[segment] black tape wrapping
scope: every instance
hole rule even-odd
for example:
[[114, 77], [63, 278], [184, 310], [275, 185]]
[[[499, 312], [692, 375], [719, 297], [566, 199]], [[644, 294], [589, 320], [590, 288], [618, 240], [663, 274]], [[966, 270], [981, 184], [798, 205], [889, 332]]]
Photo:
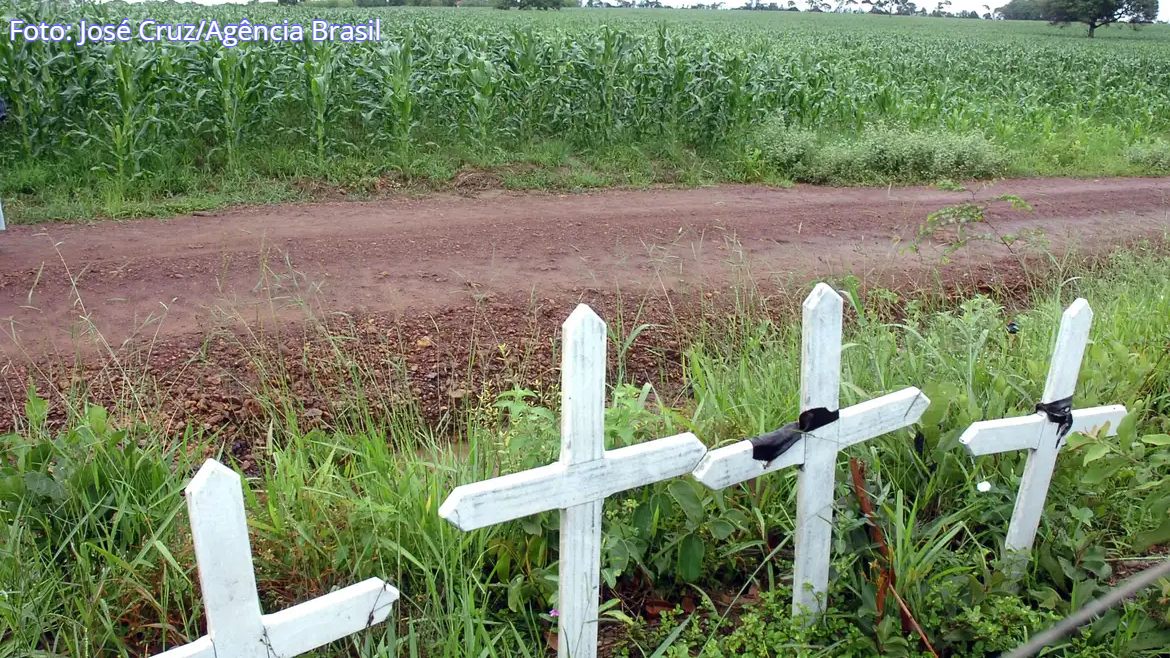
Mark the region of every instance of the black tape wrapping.
[[1071, 429], [1073, 421], [1072, 410], [1072, 395], [1065, 398], [1046, 403], [1038, 403], [1035, 408], [1037, 412], [1044, 412], [1049, 421], [1058, 424], [1058, 434], [1057, 438], [1058, 444], [1068, 434]]
[[798, 421], [789, 423], [774, 431], [749, 439], [753, 447], [753, 459], [758, 461], [771, 462], [789, 449], [795, 444], [802, 434], [812, 431], [839, 420], [839, 410], [829, 410], [823, 407], [819, 407], [806, 410], [800, 414]]

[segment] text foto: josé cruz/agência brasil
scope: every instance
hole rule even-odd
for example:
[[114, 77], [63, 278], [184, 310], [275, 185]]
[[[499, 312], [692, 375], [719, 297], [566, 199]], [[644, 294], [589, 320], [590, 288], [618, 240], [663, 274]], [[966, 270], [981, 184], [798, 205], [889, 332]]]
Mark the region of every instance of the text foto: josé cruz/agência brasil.
[[80, 20], [75, 23], [31, 23], [18, 19], [11, 19], [7, 30], [9, 41], [72, 42], [82, 46], [94, 43], [114, 43], [134, 41], [153, 42], [185, 42], [218, 41], [228, 48], [243, 42], [261, 41], [276, 42], [287, 41], [300, 42], [307, 37], [313, 41], [336, 41], [350, 43], [381, 41], [381, 18], [362, 23], [334, 23], [319, 19], [312, 20], [305, 24], [286, 21], [279, 23], [254, 23], [246, 19], [236, 22], [221, 22], [213, 19], [201, 20], [196, 23], [166, 23], [147, 18], [136, 22], [127, 19], [117, 23], [105, 23]]

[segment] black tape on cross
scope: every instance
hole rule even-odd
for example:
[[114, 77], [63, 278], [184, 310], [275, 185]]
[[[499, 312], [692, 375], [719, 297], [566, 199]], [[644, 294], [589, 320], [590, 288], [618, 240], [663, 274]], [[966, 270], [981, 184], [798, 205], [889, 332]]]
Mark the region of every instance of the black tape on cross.
[[770, 462], [783, 454], [795, 444], [802, 434], [813, 431], [837, 421], [839, 417], [839, 411], [821, 407], [806, 410], [800, 414], [798, 421], [787, 424], [777, 430], [749, 439], [753, 447], [753, 459], [759, 461]]
[[1046, 403], [1038, 403], [1035, 408], [1037, 412], [1041, 412], [1045, 414], [1048, 420], [1058, 425], [1058, 443], [1068, 434], [1071, 429], [1073, 421], [1072, 410], [1072, 395], [1065, 398]]

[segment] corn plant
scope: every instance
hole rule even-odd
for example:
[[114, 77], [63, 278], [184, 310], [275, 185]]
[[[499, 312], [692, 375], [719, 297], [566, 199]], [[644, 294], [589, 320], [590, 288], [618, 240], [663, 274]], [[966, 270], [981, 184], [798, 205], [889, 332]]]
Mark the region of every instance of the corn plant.
[[369, 65], [366, 93], [359, 95], [357, 101], [362, 109], [361, 116], [364, 124], [380, 124], [385, 135], [399, 154], [405, 158], [409, 152], [412, 132], [417, 124], [414, 107], [414, 96], [411, 88], [413, 67], [412, 46], [409, 37], [401, 44], [384, 44]]
[[105, 95], [110, 112], [96, 117], [102, 132], [94, 138], [100, 137], [108, 152], [108, 160], [104, 165], [122, 188], [143, 173], [145, 159], [158, 153], [151, 137], [162, 121], [155, 112], [154, 97], [158, 92], [155, 67], [158, 61], [149, 52], [119, 44], [112, 47], [109, 56], [111, 87]]
[[216, 131], [220, 148], [223, 149], [228, 167], [234, 169], [238, 164], [238, 153], [247, 130], [253, 127], [263, 91], [261, 80], [262, 73], [255, 67], [252, 60], [244, 56], [237, 50], [215, 51], [207, 63], [207, 69], [217, 88], [216, 96], [218, 115]]
[[[20, 157], [71, 178], [86, 176], [93, 165], [123, 184], [163, 170], [222, 172], [255, 160], [243, 154], [276, 144], [293, 159], [324, 165], [329, 157], [360, 154], [377, 167], [377, 149], [458, 153], [470, 142], [478, 151], [501, 152], [549, 139], [568, 142], [578, 152], [622, 146], [653, 146], [667, 140], [699, 150], [718, 147], [772, 119], [827, 135], [847, 137], [880, 125], [930, 132], [977, 133], [1003, 146], [1048, 147], [1057, 165], [1091, 160], [1091, 141], [1101, 135], [1117, 141], [1115, 152], [1170, 136], [1170, 32], [1157, 26], [1135, 33], [1107, 34], [1093, 44], [1046, 34], [1046, 27], [957, 21], [878, 20], [865, 17], [686, 12], [635, 13], [572, 11], [546, 16], [468, 9], [457, 11], [338, 9], [329, 16], [332, 22], [361, 22], [375, 15], [384, 18], [380, 43], [242, 43], [229, 50], [219, 44], [130, 41], [116, 46], [0, 39], [0, 94], [9, 106], [9, 120], [0, 127], [0, 158]], [[118, 22], [125, 17], [179, 23], [201, 20], [308, 23], [316, 8], [85, 5], [15, 0], [6, 15], [28, 22]]]
[[309, 114], [309, 124], [312, 148], [316, 163], [320, 166], [324, 166], [327, 147], [327, 138], [329, 123], [327, 115], [330, 105], [329, 101], [334, 72], [334, 49], [306, 40], [304, 44], [305, 58], [299, 65], [305, 87], [305, 99]]

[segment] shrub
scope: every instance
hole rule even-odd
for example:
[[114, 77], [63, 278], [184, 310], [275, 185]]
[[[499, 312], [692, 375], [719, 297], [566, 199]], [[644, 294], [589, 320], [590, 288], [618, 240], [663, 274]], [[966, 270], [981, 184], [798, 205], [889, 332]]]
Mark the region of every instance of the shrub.
[[1170, 171], [1170, 142], [1157, 140], [1132, 146], [1126, 151], [1125, 156], [1128, 162], [1138, 166], [1150, 173], [1162, 173]]
[[763, 161], [780, 172], [794, 177], [807, 163], [808, 158], [816, 149], [817, 139], [814, 133], [804, 129], [787, 126], [780, 119], [769, 122], [750, 139], [750, 147], [758, 150]]
[[846, 184], [931, 182], [943, 179], [973, 179], [995, 177], [1006, 169], [1007, 157], [1004, 151], [978, 133], [957, 134], [940, 131], [910, 130], [880, 126], [867, 128], [859, 135], [851, 135], [824, 143], [810, 130], [786, 125], [778, 119], [767, 123], [749, 137], [748, 145], [766, 165], [794, 180], [813, 183]]
[[833, 608], [828, 609], [816, 624], [806, 625], [800, 619], [793, 617], [790, 611], [792, 591], [788, 586], [761, 593], [759, 602], [747, 610], [737, 621], [731, 633], [719, 639], [718, 646], [704, 646], [704, 655], [713, 658], [736, 656], [768, 656], [785, 654], [777, 651], [777, 647], [801, 647], [801, 656], [819, 656], [830, 655], [849, 658], [875, 655], [877, 651], [871, 639], [864, 636], [853, 621], [856, 615]]
[[869, 128], [854, 140], [835, 142], [818, 151], [810, 166], [800, 173], [806, 182], [842, 184], [927, 182], [942, 179], [975, 179], [992, 177], [1004, 172], [1008, 159], [999, 147], [977, 133], [959, 134], [937, 131], [910, 131], [883, 127]]

